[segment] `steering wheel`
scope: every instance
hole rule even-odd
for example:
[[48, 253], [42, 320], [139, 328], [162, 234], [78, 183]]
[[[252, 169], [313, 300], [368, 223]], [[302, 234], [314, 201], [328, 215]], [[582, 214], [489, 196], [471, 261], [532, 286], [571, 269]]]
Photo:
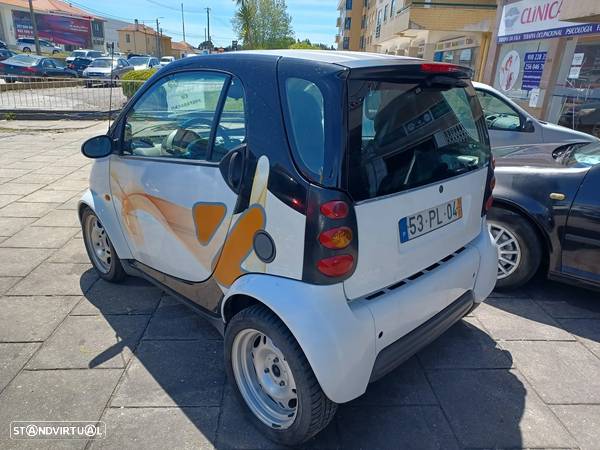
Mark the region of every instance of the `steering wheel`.
[[[200, 117], [194, 117], [184, 121], [181, 126], [183, 128], [187, 128], [192, 125], [198, 123], [206, 125], [209, 128], [211, 128], [214, 120]], [[227, 135], [228, 129], [223, 126], [220, 122], [217, 126], [220, 131], [222, 132], [220, 137], [222, 137], [226, 144], [232, 144], [233, 140]]]

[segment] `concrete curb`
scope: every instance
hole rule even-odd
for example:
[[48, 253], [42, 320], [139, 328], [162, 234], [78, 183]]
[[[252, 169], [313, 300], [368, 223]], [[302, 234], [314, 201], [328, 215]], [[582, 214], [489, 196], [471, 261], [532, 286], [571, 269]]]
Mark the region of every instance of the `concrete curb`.
[[65, 119], [72, 120], [104, 120], [109, 118], [114, 119], [120, 112], [120, 110], [114, 111], [64, 111], [34, 110], [4, 109], [0, 109], [0, 119], [10, 116], [10, 120], [61, 120]]

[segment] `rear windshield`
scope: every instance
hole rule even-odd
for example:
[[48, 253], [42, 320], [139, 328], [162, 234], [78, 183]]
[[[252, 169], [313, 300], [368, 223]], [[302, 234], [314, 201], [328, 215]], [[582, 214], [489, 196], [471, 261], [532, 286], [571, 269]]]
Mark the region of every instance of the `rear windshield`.
[[490, 159], [490, 148], [482, 112], [474, 90], [470, 85], [463, 87], [455, 82], [441, 79], [437, 82], [435, 77], [428, 82], [410, 83], [396, 83], [384, 81], [351, 80], [349, 86], [349, 118], [350, 136], [348, 162], [348, 189], [356, 201], [392, 194], [454, 177], [484, 167]]
[[107, 68], [111, 67], [112, 65], [116, 64], [116, 62], [112, 60], [108, 59], [95, 59], [90, 65], [90, 67]]

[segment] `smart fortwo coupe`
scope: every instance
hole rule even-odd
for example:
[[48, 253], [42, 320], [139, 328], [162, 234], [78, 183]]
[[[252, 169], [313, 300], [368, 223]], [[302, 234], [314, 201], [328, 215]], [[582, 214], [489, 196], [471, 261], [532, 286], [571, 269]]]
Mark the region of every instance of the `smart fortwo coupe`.
[[236, 394], [262, 432], [278, 442], [299, 445], [328, 425], [339, 405], [363, 394], [369, 383], [385, 375], [460, 319], [489, 295], [496, 281], [497, 252], [486, 226], [486, 211], [491, 205], [494, 180], [485, 121], [466, 68], [415, 59], [345, 52], [273, 51], [213, 55], [176, 61], [155, 74], [127, 104], [107, 134], [84, 142], [82, 152], [95, 160], [89, 186], [78, 207], [84, 239], [92, 263], [103, 279], [117, 282], [127, 274], [144, 277], [202, 313], [224, 334], [226, 369]]

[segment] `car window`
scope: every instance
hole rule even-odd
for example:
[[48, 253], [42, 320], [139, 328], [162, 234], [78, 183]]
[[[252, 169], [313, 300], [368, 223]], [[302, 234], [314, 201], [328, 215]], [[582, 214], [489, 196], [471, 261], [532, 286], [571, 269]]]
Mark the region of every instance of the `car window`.
[[503, 100], [491, 93], [480, 90], [476, 90], [480, 102], [482, 107], [488, 128], [494, 130], [501, 130], [520, 131], [521, 127], [521, 116], [513, 107]]
[[156, 83], [134, 104], [127, 114], [123, 140], [123, 152], [130, 155], [195, 160], [208, 160], [210, 153], [210, 140], [215, 114], [220, 96], [228, 76], [219, 74], [196, 72], [187, 72], [167, 76]]
[[214, 147], [210, 160], [218, 163], [227, 153], [243, 144], [246, 138], [245, 108], [243, 88], [239, 79], [233, 78], [231, 83], [228, 89], [223, 108], [217, 129]]
[[49, 60], [44, 60], [43, 65], [43, 66], [48, 68], [52, 68], [56, 67], [56, 66], [53, 61]]

